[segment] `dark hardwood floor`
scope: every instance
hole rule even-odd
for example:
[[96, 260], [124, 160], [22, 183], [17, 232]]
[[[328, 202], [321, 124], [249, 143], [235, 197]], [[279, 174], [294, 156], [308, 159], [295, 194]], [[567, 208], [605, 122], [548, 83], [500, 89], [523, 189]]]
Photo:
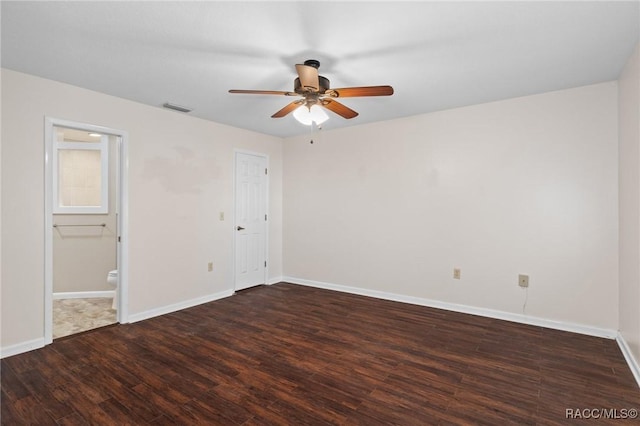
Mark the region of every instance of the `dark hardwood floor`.
[[[4, 359], [1, 364], [2, 424], [119, 425], [131, 424], [312, 425], [317, 424], [370, 425], [487, 424], [567, 424], [566, 409], [640, 409], [640, 391], [615, 341], [399, 303], [283, 283], [245, 290], [232, 297], [130, 325], [113, 326], [59, 340], [42, 349]], [[634, 420], [599, 420], [589, 424], [625, 424]]]

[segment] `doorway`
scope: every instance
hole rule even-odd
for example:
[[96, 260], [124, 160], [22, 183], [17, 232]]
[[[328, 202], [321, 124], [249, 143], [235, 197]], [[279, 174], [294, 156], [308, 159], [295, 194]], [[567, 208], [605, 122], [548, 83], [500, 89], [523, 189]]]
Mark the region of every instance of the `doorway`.
[[45, 344], [49, 344], [55, 338], [117, 322], [127, 322], [127, 217], [126, 132], [94, 125], [51, 118], [45, 118], [45, 316]]
[[268, 157], [262, 154], [242, 152], [235, 152], [235, 186], [234, 243], [235, 247], [234, 266], [235, 278], [234, 286], [236, 291], [266, 283], [267, 270], [268, 244], [267, 224], [268, 218], [267, 211], [268, 189]]

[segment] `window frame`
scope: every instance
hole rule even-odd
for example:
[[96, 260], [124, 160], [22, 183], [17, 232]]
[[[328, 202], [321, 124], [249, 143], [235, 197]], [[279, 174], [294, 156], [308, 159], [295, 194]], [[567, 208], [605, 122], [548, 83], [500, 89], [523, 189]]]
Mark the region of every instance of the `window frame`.
[[[109, 210], [109, 151], [108, 147], [109, 135], [101, 135], [99, 142], [68, 142], [59, 140], [60, 134], [55, 130], [56, 135], [54, 139], [52, 158], [53, 174], [53, 189], [52, 193], [53, 197], [53, 214], [108, 214]], [[64, 206], [60, 205], [59, 170], [59, 152], [63, 150], [87, 150], [100, 151], [101, 177], [101, 202], [99, 206]]]

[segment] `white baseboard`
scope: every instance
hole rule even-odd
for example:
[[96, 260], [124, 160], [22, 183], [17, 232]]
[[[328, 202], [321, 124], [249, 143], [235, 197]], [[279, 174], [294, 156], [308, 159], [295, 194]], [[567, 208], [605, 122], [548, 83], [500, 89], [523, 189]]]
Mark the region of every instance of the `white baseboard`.
[[639, 364], [621, 333], [618, 333], [616, 340], [625, 359], [630, 368], [633, 375], [639, 387], [640, 387], [640, 366]]
[[35, 339], [1, 348], [0, 353], [0, 358], [4, 358], [38, 349], [44, 347], [44, 338]]
[[132, 323], [152, 318], [158, 316], [170, 313], [202, 304], [228, 297], [234, 295], [234, 289], [231, 289], [213, 294], [165, 306], [134, 314], [130, 314], [127, 322]]
[[108, 290], [106, 291], [93, 291], [71, 292], [61, 292], [53, 293], [53, 300], [62, 299], [66, 299], [89, 298], [113, 298], [115, 295], [115, 290]]
[[279, 277], [275, 277], [269, 278], [267, 282], [266, 281], [266, 285], [272, 285], [280, 282], [284, 279], [283, 278], [282, 276], [277, 276]]
[[285, 276], [281, 278], [285, 282], [355, 294], [382, 299], [441, 309], [486, 317], [554, 329], [610, 339], [616, 339], [618, 331], [585, 325], [552, 320], [507, 312], [452, 303], [385, 292], [361, 288], [308, 280], [294, 277]]

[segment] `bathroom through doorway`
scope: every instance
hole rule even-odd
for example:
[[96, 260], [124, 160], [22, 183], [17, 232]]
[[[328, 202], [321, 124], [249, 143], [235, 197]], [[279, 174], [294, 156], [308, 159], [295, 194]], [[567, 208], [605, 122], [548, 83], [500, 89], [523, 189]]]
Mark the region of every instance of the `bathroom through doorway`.
[[47, 118], [45, 141], [46, 146], [45, 255], [45, 344], [51, 343], [54, 339], [123, 321], [126, 317], [126, 271], [126, 257], [123, 248], [126, 241], [126, 210], [124, 205], [126, 182], [123, 165], [125, 156], [126, 133], [104, 127]]

